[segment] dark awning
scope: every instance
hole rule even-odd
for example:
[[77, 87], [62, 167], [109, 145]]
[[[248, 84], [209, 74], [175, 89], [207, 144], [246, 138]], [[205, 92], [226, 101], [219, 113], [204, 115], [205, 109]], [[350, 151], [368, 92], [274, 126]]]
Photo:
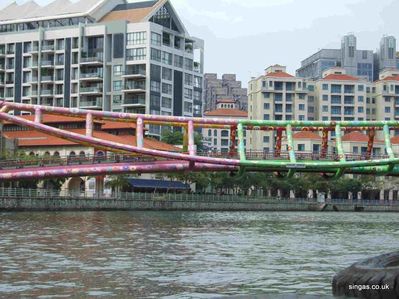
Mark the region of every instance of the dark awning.
[[149, 189], [165, 189], [182, 190], [186, 190], [190, 189], [190, 186], [181, 182], [177, 181], [154, 180], [149, 179], [128, 179], [129, 184], [134, 188]]

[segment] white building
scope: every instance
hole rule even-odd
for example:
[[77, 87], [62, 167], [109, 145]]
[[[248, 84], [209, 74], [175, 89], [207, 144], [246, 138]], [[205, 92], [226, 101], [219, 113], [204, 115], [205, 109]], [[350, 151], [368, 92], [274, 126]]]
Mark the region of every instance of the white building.
[[[13, 102], [64, 107], [73, 107], [120, 112], [145, 113], [182, 116], [202, 116], [203, 64], [203, 42], [189, 35], [169, 0], [145, 1], [130, 3], [123, 0], [82, 0], [74, 4], [66, 0], [57, 0], [43, 7], [30, 0], [21, 6], [14, 2], [0, 11], [0, 97]], [[150, 126], [150, 134], [159, 135], [161, 129], [157, 126]]]

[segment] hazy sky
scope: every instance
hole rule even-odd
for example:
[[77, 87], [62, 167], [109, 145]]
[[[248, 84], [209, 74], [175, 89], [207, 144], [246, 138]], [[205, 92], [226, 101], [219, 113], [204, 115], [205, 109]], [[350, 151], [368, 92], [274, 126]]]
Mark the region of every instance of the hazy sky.
[[[399, 37], [399, 0], [393, 0], [244, 0], [171, 0], [190, 34], [205, 40], [205, 72], [230, 73], [237, 73], [239, 78], [245, 85], [251, 76], [256, 76], [262, 73], [266, 66], [277, 63], [288, 66], [288, 70], [292, 73], [299, 67], [300, 61], [321, 48], [328, 47], [339, 48], [341, 36], [351, 31], [358, 36], [358, 48], [374, 50], [378, 47], [380, 38], [385, 34], [393, 35]], [[0, 4], [4, 5], [12, 1], [0, 0]], [[37, 0], [42, 5], [50, 0]]]

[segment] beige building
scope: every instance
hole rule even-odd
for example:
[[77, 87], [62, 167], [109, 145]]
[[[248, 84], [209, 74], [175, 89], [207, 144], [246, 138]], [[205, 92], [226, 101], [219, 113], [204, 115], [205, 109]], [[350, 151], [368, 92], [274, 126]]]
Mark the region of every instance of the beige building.
[[331, 68], [323, 73], [323, 78], [317, 81], [316, 84], [317, 103], [316, 108], [318, 120], [329, 121], [353, 121], [357, 120], [361, 121], [366, 120], [367, 81], [362, 80], [357, 77], [347, 75], [345, 69], [341, 68]]
[[[252, 79], [249, 83], [248, 106], [249, 119], [266, 120], [309, 120], [308, 110], [312, 112], [312, 120], [314, 111], [314, 97], [312, 93], [313, 102], [309, 102], [309, 92], [306, 80], [291, 75], [286, 72], [286, 66], [274, 65], [266, 69], [265, 74], [257, 78]], [[271, 132], [249, 131], [249, 143], [252, 150], [259, 150], [267, 152], [273, 151], [274, 143], [274, 136]]]
[[[231, 146], [230, 133], [230, 129], [203, 129], [203, 133], [204, 147], [211, 151], [222, 153], [228, 153]], [[204, 113], [204, 118], [233, 119], [237, 120], [244, 119], [248, 119], [248, 113], [245, 111], [237, 109], [239, 108], [237, 101], [233, 99], [221, 99], [217, 102], [215, 110], [209, 111]], [[243, 141], [246, 143], [246, 140]], [[237, 144], [237, 138], [236, 141]]]

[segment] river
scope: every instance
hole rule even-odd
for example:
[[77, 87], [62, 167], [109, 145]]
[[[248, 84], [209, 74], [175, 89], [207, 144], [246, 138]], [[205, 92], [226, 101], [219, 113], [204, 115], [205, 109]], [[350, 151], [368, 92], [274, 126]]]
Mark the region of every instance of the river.
[[42, 298], [86, 297], [181, 298], [209, 298], [226, 295], [277, 293], [331, 294], [331, 280], [334, 273], [360, 259], [397, 250], [399, 246], [398, 214], [391, 213], [337, 213], [221, 212], [67, 212], [60, 213], [33, 212], [0, 213], [0, 297], [15, 298], [32, 296]]

